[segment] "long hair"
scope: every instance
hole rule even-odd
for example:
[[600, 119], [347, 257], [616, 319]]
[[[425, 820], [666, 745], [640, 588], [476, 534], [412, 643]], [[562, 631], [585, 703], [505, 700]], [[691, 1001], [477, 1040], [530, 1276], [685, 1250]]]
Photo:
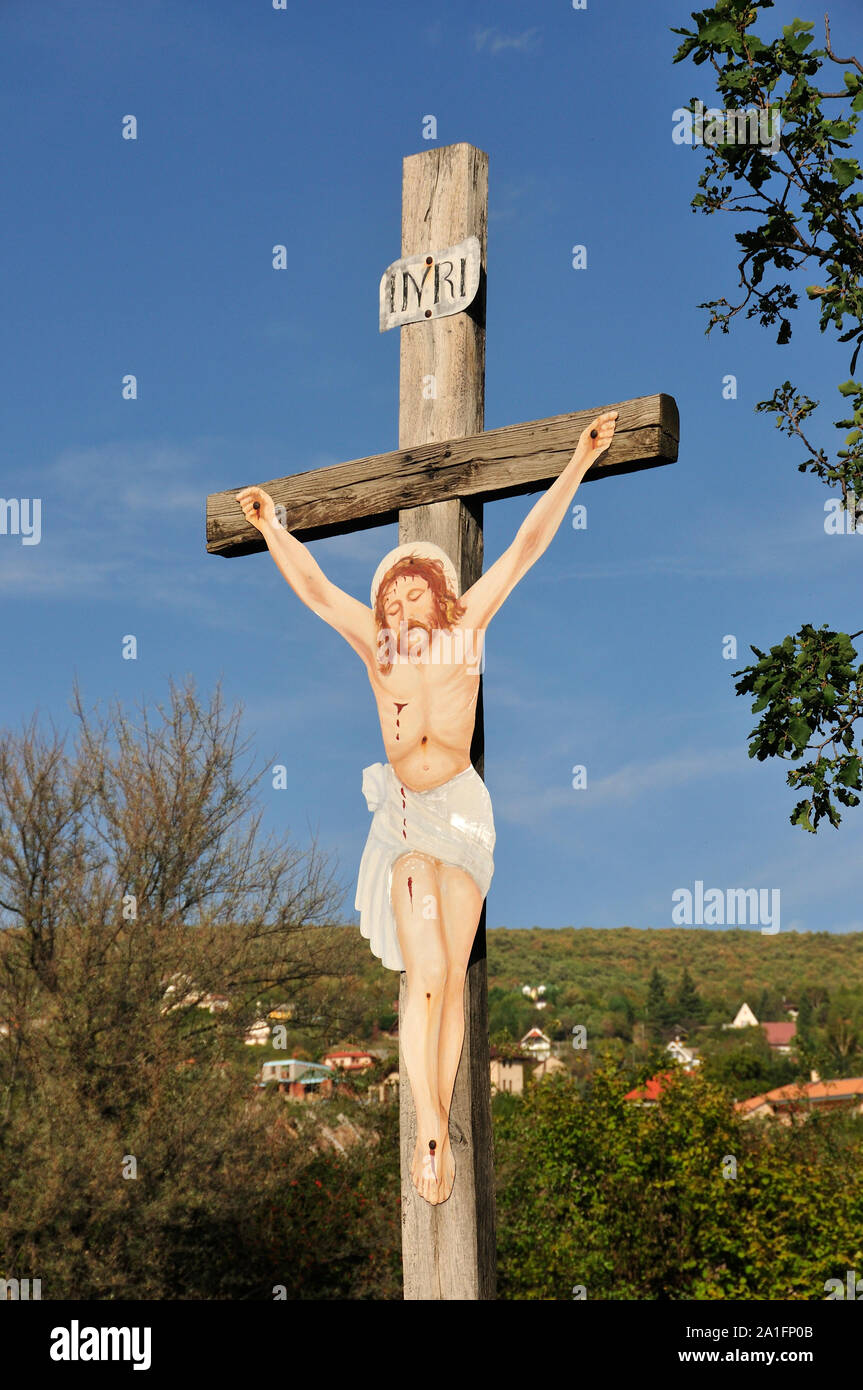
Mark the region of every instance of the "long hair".
[[[426, 580], [432, 595], [434, 608], [432, 627], [448, 631], [464, 614], [465, 606], [449, 588], [443, 566], [439, 560], [415, 555], [407, 555], [400, 558], [384, 575], [378, 587], [374, 610], [376, 628], [379, 633], [388, 627], [385, 612], [388, 591], [396, 579], [409, 575], [417, 575]], [[392, 662], [381, 663], [381, 669], [387, 674], [391, 668]]]

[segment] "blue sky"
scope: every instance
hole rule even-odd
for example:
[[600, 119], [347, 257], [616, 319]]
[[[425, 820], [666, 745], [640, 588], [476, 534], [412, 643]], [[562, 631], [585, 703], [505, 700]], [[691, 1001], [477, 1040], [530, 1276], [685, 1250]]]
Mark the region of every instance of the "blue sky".
[[[261, 789], [268, 825], [305, 842], [311, 830], [337, 859], [351, 921], [354, 878], [370, 818], [360, 791], [362, 767], [384, 756], [364, 671], [350, 649], [299, 605], [267, 555], [228, 561], [204, 553], [205, 494], [396, 447], [399, 333], [378, 334], [377, 281], [400, 250], [401, 157], [423, 149], [422, 118], [435, 114], [440, 145], [469, 140], [490, 154], [486, 427], [491, 428], [664, 390], [681, 411], [681, 456], [676, 466], [584, 486], [587, 530], [566, 526], [490, 628], [485, 672], [486, 772], [499, 830], [488, 925], [669, 926], [674, 889], [694, 885], [781, 890], [782, 929], [863, 930], [860, 884], [863, 808], [814, 837], [792, 828], [783, 766], [748, 761], [749, 704], [734, 695], [731, 671], [805, 621], [857, 630], [863, 537], [824, 534], [824, 486], [795, 470], [802, 453], [752, 408], [787, 376], [824, 403], [818, 441], [828, 444], [848, 363], [803, 304], [790, 347], [751, 322], [707, 339], [702, 301], [735, 291], [734, 220], [690, 211], [703, 153], [671, 142], [672, 112], [691, 97], [714, 98], [705, 70], [670, 62], [690, 4], [591, 1], [583, 13], [564, 3], [299, 4], [274, 12], [269, 0], [63, 5], [6, 0], [2, 10], [4, 353], [0, 495], [42, 498], [41, 543], [0, 534], [0, 574], [6, 631], [0, 721], [18, 727], [36, 707], [65, 729], [75, 674], [87, 701], [165, 699], [169, 679], [192, 674], [205, 697], [221, 676], [228, 701], [243, 700], [258, 766], [287, 765], [287, 790]], [[331, 578], [361, 598], [396, 528], [379, 528], [313, 546]], [[486, 507], [486, 561], [503, 551], [532, 502], [521, 497]], [[829, 8], [837, 52], [863, 48], [858, 5], [840, 0]], [[780, 2], [761, 28], [820, 13]], [[274, 244], [288, 246], [289, 270], [272, 270]], [[120, 398], [125, 373], [138, 376], [139, 399]], [[588, 269], [572, 270], [572, 245], [588, 246]], [[737, 636], [739, 660], [722, 660], [724, 635]], [[124, 115], [138, 118], [138, 140], [120, 138]], [[139, 659], [123, 661], [121, 641], [136, 634]], [[722, 399], [724, 374], [737, 376], [738, 400]], [[573, 765], [587, 766], [588, 788], [571, 788]]]

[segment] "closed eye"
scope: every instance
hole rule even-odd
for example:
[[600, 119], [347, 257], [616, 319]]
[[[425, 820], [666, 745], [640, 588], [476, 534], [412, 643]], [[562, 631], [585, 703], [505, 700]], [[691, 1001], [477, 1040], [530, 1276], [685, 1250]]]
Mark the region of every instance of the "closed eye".
[[412, 601], [413, 601], [421, 597], [424, 591], [422, 588], [417, 588], [407, 593], [407, 598]]

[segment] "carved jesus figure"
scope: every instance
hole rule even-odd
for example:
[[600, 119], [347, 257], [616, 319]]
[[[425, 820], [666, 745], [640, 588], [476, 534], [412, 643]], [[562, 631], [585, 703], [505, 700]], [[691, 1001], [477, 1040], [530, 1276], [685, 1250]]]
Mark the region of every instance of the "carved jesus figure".
[[257, 486], [236, 494], [246, 519], [261, 532], [280, 571], [299, 598], [347, 641], [363, 661], [376, 702], [387, 760], [364, 769], [363, 791], [374, 818], [360, 866], [356, 899], [363, 934], [386, 968], [406, 971], [406, 1005], [400, 1023], [402, 1050], [416, 1111], [417, 1137], [411, 1173], [416, 1190], [432, 1205], [448, 1199], [456, 1172], [449, 1136], [449, 1114], [464, 1035], [464, 984], [471, 949], [492, 875], [495, 833], [489, 792], [469, 761], [486, 628], [515, 586], [546, 549], [562, 521], [584, 475], [611, 444], [617, 411], [600, 414], [582, 433], [567, 467], [533, 506], [507, 550], [461, 597], [451, 559], [438, 547], [422, 542], [401, 545], [384, 558], [373, 579], [370, 607], [341, 590], [327, 578], [306, 546], [279, 523], [271, 496]]

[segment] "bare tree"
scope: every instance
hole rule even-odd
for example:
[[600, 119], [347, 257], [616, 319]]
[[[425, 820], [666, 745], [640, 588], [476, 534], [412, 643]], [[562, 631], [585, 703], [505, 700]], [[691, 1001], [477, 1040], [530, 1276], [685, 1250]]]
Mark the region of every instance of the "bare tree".
[[266, 1193], [274, 1182], [272, 1112], [255, 1101], [243, 1038], [266, 993], [291, 999], [295, 1024], [343, 1031], [352, 1021], [343, 981], [355, 968], [355, 933], [335, 925], [341, 894], [332, 869], [314, 844], [304, 850], [262, 831], [255, 789], [261, 777], [245, 765], [250, 741], [240, 735], [241, 709], [226, 712], [219, 688], [205, 707], [190, 683], [171, 687], [168, 704], [130, 714], [116, 701], [104, 713], [86, 710], [76, 685], [72, 703], [76, 724], [74, 738], [41, 732], [34, 717], [20, 734], [0, 732], [0, 1193], [0, 1275], [19, 1269], [22, 1250], [50, 1264], [46, 1242], [60, 1243], [63, 1260], [51, 1267], [65, 1291], [99, 1288], [99, 1296], [133, 1296], [135, 1267], [144, 1283], [159, 1263], [158, 1241], [200, 1208], [216, 1222], [215, 1194], [222, 1191], [219, 1222], [240, 1191]]

